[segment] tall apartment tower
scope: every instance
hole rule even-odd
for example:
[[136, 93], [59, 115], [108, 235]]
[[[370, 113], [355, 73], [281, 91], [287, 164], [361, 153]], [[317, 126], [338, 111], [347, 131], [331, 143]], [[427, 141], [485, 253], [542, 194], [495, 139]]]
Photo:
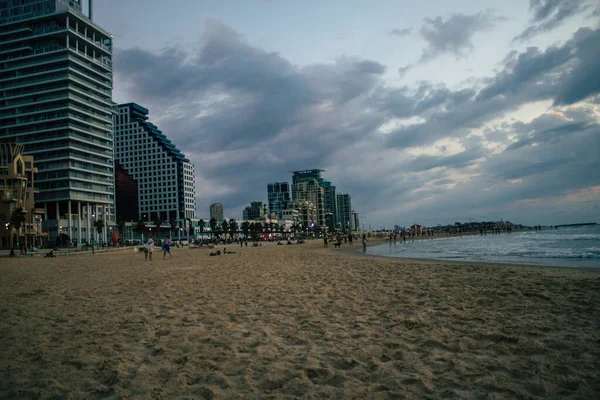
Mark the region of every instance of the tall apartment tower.
[[[148, 121], [148, 109], [134, 103], [118, 105], [115, 120], [115, 147], [118, 170], [117, 178], [119, 183], [117, 195], [118, 202], [126, 203], [127, 199], [135, 199], [135, 194], [131, 190], [121, 191], [121, 187], [130, 189], [137, 186], [137, 208], [129, 208], [128, 214], [138, 213], [138, 215], [122, 215], [123, 220], [142, 219], [149, 222], [159, 219], [164, 222], [177, 220], [179, 227], [184, 227], [184, 219], [195, 219], [195, 183], [194, 166], [156, 126]], [[122, 182], [129, 182], [129, 185], [121, 185]]]
[[269, 183], [267, 186], [268, 196], [268, 205], [269, 211], [276, 214], [280, 220], [283, 216], [283, 210], [288, 209], [288, 206], [291, 201], [291, 195], [290, 186], [288, 182], [277, 182], [273, 183]]
[[323, 180], [322, 185], [324, 187], [325, 207], [325, 223], [328, 228], [335, 229], [337, 222], [338, 208], [336, 191], [336, 187], [331, 182]]
[[351, 230], [354, 226], [354, 220], [352, 215], [352, 211], [351, 198], [350, 194], [337, 194], [338, 210], [339, 210], [338, 215], [339, 221], [337, 226], [343, 230]]
[[310, 169], [312, 170], [294, 171], [293, 173], [292, 190], [292, 200], [305, 200], [310, 202], [316, 207], [316, 213], [315, 224], [321, 227], [325, 227], [325, 191], [321, 184], [323, 180], [320, 173], [324, 170], [316, 169]]
[[361, 230], [360, 227], [360, 222], [359, 213], [355, 211], [352, 211], [353, 220], [354, 224], [353, 224], [354, 226], [352, 230], [355, 231]]
[[[114, 221], [114, 181], [112, 75], [112, 36], [82, 13], [81, 0], [32, 0], [26, 1], [0, 0], [0, 141], [13, 141], [24, 145], [24, 154], [34, 156], [38, 168], [36, 206], [44, 209], [44, 224], [51, 242], [59, 235], [59, 228], [75, 242], [89, 241], [96, 233], [92, 226], [95, 220]], [[96, 238], [107, 240], [106, 230]]]
[[220, 222], [224, 220], [224, 209], [223, 204], [219, 203], [214, 203], [210, 205], [210, 218], [213, 219], [213, 217], [216, 221]]

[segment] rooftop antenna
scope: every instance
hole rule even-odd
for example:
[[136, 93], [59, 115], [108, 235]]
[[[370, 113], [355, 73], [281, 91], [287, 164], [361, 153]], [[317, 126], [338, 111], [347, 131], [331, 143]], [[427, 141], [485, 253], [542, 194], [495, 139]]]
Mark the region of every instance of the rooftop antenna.
[[89, 17], [90, 21], [92, 21], [93, 13], [93, 0], [88, 0], [88, 5]]

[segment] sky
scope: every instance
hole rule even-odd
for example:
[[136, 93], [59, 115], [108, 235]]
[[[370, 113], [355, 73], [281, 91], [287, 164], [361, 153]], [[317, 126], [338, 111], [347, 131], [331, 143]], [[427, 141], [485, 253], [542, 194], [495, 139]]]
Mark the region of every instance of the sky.
[[226, 217], [240, 219], [243, 209], [252, 201], [266, 201], [268, 182], [291, 181], [291, 171], [320, 168], [340, 193], [349, 193], [362, 222], [374, 229], [418, 223], [428, 226], [458, 222], [504, 220], [528, 225], [600, 222], [600, 8], [594, 0], [419, 1], [295, 1], [97, 0], [94, 5], [94, 21], [114, 35], [114, 101], [139, 103], [150, 110], [149, 117], [196, 166], [197, 216], [208, 219], [210, 203], [223, 202]]

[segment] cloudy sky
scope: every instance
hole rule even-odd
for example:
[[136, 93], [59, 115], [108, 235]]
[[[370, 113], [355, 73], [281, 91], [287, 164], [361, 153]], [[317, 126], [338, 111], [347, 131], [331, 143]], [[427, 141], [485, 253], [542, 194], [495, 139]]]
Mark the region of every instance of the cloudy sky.
[[351, 193], [353, 207], [372, 228], [416, 223], [433, 225], [472, 220], [507, 220], [529, 224], [557, 224], [600, 220], [600, 8], [593, 0], [419, 1], [290, 0], [220, 1], [169, 0], [96, 0], [93, 19], [114, 35], [115, 85], [114, 98], [118, 103], [134, 101], [148, 108], [152, 119], [196, 165], [198, 216], [207, 218], [209, 203], [223, 202], [227, 217], [240, 218], [242, 209], [251, 201], [266, 200], [266, 183], [291, 180], [291, 170], [321, 168], [341, 193]]

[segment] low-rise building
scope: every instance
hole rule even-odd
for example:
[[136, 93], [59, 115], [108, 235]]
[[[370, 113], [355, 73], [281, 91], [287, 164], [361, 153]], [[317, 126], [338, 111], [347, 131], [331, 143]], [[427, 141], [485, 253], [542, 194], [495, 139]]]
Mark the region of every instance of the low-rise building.
[[35, 194], [34, 179], [37, 169], [34, 165], [34, 156], [23, 155], [24, 146], [16, 143], [0, 143], [0, 242], [3, 249], [12, 246], [18, 247], [22, 245], [26, 248], [40, 245], [42, 237], [47, 236], [42, 234], [41, 229], [44, 210], [35, 208]]

